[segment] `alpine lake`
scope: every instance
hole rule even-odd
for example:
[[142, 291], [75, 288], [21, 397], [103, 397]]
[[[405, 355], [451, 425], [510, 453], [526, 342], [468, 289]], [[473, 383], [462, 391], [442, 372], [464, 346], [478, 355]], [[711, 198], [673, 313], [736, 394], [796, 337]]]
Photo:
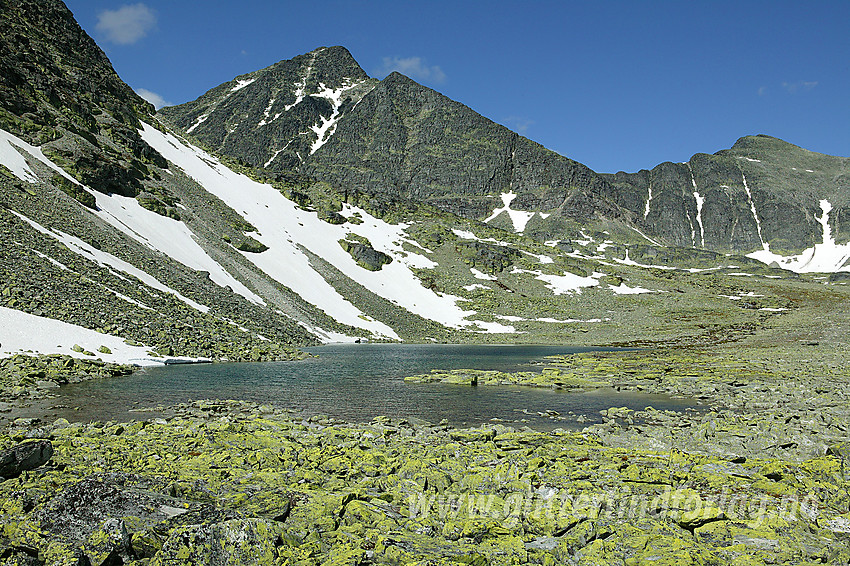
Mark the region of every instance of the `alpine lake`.
[[321, 415], [348, 422], [367, 422], [381, 415], [394, 419], [416, 419], [455, 426], [477, 426], [490, 421], [547, 432], [556, 428], [575, 429], [603, 421], [599, 411], [614, 406], [640, 410], [650, 406], [660, 410], [696, 410], [694, 400], [632, 391], [618, 391], [612, 387], [564, 390], [548, 387], [466, 385], [404, 382], [406, 376], [462, 369], [538, 372], [547, 366], [545, 357], [609, 349], [530, 345], [506, 346], [472, 345], [368, 344], [337, 344], [305, 349], [312, 357], [298, 361], [245, 363], [181, 364], [143, 368], [131, 375], [103, 380], [95, 380], [64, 386], [46, 409], [49, 415], [75, 421], [122, 421], [148, 418], [161, 412], [156, 409], [203, 399], [230, 399], [270, 405], [308, 417]]

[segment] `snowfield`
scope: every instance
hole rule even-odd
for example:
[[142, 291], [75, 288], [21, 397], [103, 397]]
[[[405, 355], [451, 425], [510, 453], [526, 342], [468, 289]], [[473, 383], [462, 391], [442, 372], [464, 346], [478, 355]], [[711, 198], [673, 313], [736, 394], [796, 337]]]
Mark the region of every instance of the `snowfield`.
[[[61, 242], [72, 251], [85, 258], [95, 262], [102, 266], [117, 270], [134, 277], [153, 288], [173, 295], [190, 306], [202, 312], [209, 312], [209, 307], [200, 304], [184, 296], [177, 291], [167, 286], [147, 273], [113, 255], [93, 247], [80, 239], [60, 231], [50, 230], [21, 214], [13, 211], [14, 214], [29, 224], [35, 229], [43, 234], [50, 236]], [[121, 298], [148, 308], [133, 300], [121, 295]], [[67, 269], [66, 267], [48, 257], [62, 268]]]
[[784, 256], [771, 252], [767, 245], [761, 250], [746, 255], [769, 265], [775, 262], [780, 268], [800, 273], [850, 271], [850, 265], [847, 265], [850, 260], [850, 243], [842, 244], [836, 244], [829, 223], [829, 214], [832, 210], [832, 205], [827, 199], [818, 201], [823, 215], [817, 220], [822, 226], [822, 243], [813, 246], [794, 256]]
[[231, 275], [208, 255], [195, 240], [192, 232], [184, 223], [158, 214], [144, 208], [133, 198], [116, 195], [107, 195], [94, 191], [83, 185], [44, 155], [40, 148], [31, 145], [10, 133], [0, 130], [0, 164], [6, 165], [19, 179], [32, 183], [39, 182], [38, 178], [14, 146], [23, 150], [31, 156], [94, 196], [99, 210], [95, 214], [128, 236], [150, 248], [161, 252], [192, 269], [209, 272], [211, 280], [222, 287], [227, 287], [254, 303], [265, 304], [263, 300]]
[[[163, 365], [164, 359], [155, 360], [148, 347], [128, 346], [122, 338], [97, 332], [83, 327], [48, 318], [33, 315], [5, 307], [0, 307], [0, 357], [9, 357], [18, 353], [41, 354], [63, 354], [83, 359], [99, 359], [106, 362], [121, 363], [130, 363], [138, 365]], [[71, 349], [75, 344], [95, 354], [91, 357]], [[96, 352], [103, 345], [111, 350], [110, 354]]]
[[[316, 213], [303, 210], [270, 185], [256, 182], [246, 176], [233, 172], [209, 154], [145, 123], [140, 133], [144, 140], [206, 189], [240, 214], [258, 230], [251, 235], [270, 249], [258, 254], [245, 252], [244, 256], [272, 278], [291, 289], [308, 302], [316, 306], [341, 323], [370, 331], [377, 336], [398, 339], [396, 332], [385, 324], [368, 317], [348, 301], [314, 269], [302, 247], [331, 264], [345, 275], [370, 291], [411, 312], [449, 327], [475, 329], [475, 325], [489, 332], [514, 332], [513, 326], [466, 320], [476, 312], [461, 309], [457, 304], [459, 297], [437, 293], [424, 287], [411, 268], [431, 267], [434, 263], [423, 255], [405, 251], [402, 244], [409, 240], [404, 232], [405, 224], [391, 225], [349, 205], [344, 208], [343, 214], [349, 216], [357, 212], [364, 222], [358, 225], [333, 225], [320, 220]], [[353, 233], [367, 238], [375, 249], [391, 256], [394, 260], [375, 273], [364, 269], [340, 246], [339, 240]]]

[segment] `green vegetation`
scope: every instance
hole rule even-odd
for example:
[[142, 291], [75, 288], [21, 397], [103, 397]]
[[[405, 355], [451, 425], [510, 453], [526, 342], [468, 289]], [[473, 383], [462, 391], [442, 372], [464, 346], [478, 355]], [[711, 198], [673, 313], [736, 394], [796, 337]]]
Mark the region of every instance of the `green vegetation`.
[[85, 206], [92, 209], [96, 208], [96, 200], [94, 196], [79, 185], [71, 181], [60, 175], [57, 174], [52, 176], [51, 183], [52, 184]]

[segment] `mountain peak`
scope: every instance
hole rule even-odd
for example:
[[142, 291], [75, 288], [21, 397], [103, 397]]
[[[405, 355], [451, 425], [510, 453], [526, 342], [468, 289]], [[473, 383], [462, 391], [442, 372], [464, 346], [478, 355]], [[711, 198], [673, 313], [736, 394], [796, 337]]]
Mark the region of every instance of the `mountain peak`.
[[731, 149], [735, 150], [756, 148], [789, 149], [802, 149], [795, 145], [775, 137], [764, 134], [758, 134], [743, 136], [737, 140]]

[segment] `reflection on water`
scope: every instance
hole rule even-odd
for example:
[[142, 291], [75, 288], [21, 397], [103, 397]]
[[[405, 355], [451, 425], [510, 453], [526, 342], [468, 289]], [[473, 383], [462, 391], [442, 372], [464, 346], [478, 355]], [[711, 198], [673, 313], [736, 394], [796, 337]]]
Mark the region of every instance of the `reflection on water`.
[[[145, 413], [127, 413], [133, 408], [171, 405], [192, 400], [213, 398], [246, 400], [299, 411], [307, 415], [324, 414], [349, 421], [368, 421], [379, 415], [406, 418], [415, 417], [436, 423], [444, 419], [455, 425], [476, 425], [496, 418], [515, 425], [521, 424], [543, 429], [577, 427], [575, 423], [553, 421], [536, 413], [551, 410], [566, 416], [570, 412], [587, 415], [591, 422], [598, 420], [601, 409], [617, 405], [641, 410], [647, 406], [682, 410], [692, 404], [687, 401], [671, 399], [665, 396], [607, 390], [572, 392], [523, 387], [474, 387], [440, 384], [405, 384], [404, 376], [428, 372], [432, 369], [458, 369], [469, 368], [508, 371], [536, 371], [542, 366], [530, 365], [544, 356], [587, 351], [591, 349], [550, 346], [502, 346], [361, 344], [356, 345], [331, 345], [308, 349], [319, 357], [296, 362], [243, 363], [168, 366], [144, 369], [131, 376], [65, 386], [53, 404], [65, 405], [69, 409], [57, 409], [52, 412], [71, 420], [122, 420], [146, 417]], [[516, 423], [521, 418], [529, 422]]]

